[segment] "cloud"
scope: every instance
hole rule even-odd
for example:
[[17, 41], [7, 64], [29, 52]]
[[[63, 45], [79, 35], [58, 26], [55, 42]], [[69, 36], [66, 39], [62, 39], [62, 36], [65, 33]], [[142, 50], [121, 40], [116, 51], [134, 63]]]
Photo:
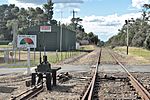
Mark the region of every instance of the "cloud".
[[[117, 15], [115, 13], [114, 15], [110, 15], [106, 17], [107, 16], [93, 16], [92, 15], [93, 19], [88, 22], [95, 22], [99, 23], [100, 26], [117, 26], [121, 24], [119, 20]], [[96, 18], [94, 18], [94, 17], [95, 17]], [[110, 19], [111, 19], [111, 20], [110, 21]]]
[[[86, 32], [88, 33], [92, 31], [93, 32], [99, 36], [99, 38], [105, 41], [109, 39], [112, 36], [118, 33], [118, 29], [120, 29], [124, 23], [125, 19], [129, 19], [132, 18], [136, 19], [136, 18], [141, 16], [141, 13], [129, 13], [131, 14], [118, 15], [116, 14], [104, 16], [96, 16], [94, 15], [82, 17], [83, 21], [81, 24], [84, 26]], [[69, 8], [76, 8], [79, 12], [81, 3], [91, 1], [91, 2], [95, 0], [53, 0], [53, 2], [57, 2], [54, 6], [55, 11], [59, 11], [60, 9]], [[20, 7], [25, 7], [26, 9], [29, 5], [29, 7], [34, 7], [38, 6], [42, 7], [42, 3], [43, 4], [47, 2], [47, 0], [8, 0], [9, 3], [14, 4], [15, 4]], [[132, 0], [132, 4], [130, 9], [134, 9], [138, 8], [139, 9], [146, 3], [150, 3], [150, 0]], [[62, 20], [63, 22], [63, 23], [67, 24], [70, 23], [70, 18], [71, 20], [72, 16], [69, 16], [69, 17]], [[70, 3], [73, 1], [75, 3]], [[57, 3], [59, 2], [64, 2], [62, 3]], [[56, 19], [59, 20], [60, 22], [60, 19]], [[100, 1], [102, 0], [97, 0]], [[69, 3], [64, 3], [67, 2]]]
[[[134, 19], [139, 18], [141, 17], [141, 13], [140, 12], [138, 13], [131, 13], [120, 15], [115, 14], [111, 15], [103, 16], [97, 16], [93, 15], [89, 16], [86, 16], [81, 19], [83, 19], [82, 23], [79, 24], [82, 24], [85, 29], [85, 30], [87, 33], [92, 32], [98, 35], [101, 40], [106, 41], [111, 37], [114, 35], [116, 35], [118, 33], [118, 29], [121, 29], [124, 24], [125, 24], [125, 20], [129, 19], [134, 18]], [[67, 17], [69, 18], [63, 18], [62, 21], [63, 23], [67, 24], [71, 23], [70, 18], [71, 20], [72, 16]], [[61, 19], [56, 19], [59, 20]]]
[[53, 0], [54, 3], [83, 3], [83, 0]]
[[79, 9], [81, 4], [71, 3], [56, 3], [54, 6], [55, 10], [60, 10], [68, 8], [67, 9], [69, 8], [78, 9]]
[[111, 37], [114, 35], [116, 35], [118, 33], [118, 29], [120, 29], [124, 24], [126, 19], [135, 18], [133, 19], [139, 18], [141, 17], [141, 13], [131, 13], [127, 14], [121, 15], [120, 16], [116, 14], [104, 16], [94, 16], [96, 15], [88, 16], [84, 17], [83, 20], [82, 25], [84, 26], [85, 30], [87, 33], [92, 31], [92, 32], [96, 33], [99, 37], [101, 39], [105, 41], [106, 41]]
[[[14, 0], [21, 3], [31, 3], [35, 4], [40, 5], [47, 2], [49, 0]], [[52, 0], [52, 2], [57, 3], [83, 3], [83, 0]], [[9, 1], [11, 0], [7, 0]]]
[[[17, 6], [26, 8], [31, 7], [36, 8], [34, 7], [40, 6], [41, 8], [43, 4], [47, 3], [47, 0], [7, 0], [9, 4], [15, 4]], [[83, 3], [83, 0], [51, 0], [54, 2], [55, 6], [56, 6], [60, 9], [68, 7], [77, 8], [79, 8], [80, 4]]]
[[[34, 8], [38, 6], [40, 7], [42, 7], [42, 4], [44, 3], [43, 0], [40, 1], [40, 0], [29, 0], [29, 1], [28, 0], [7, 0], [9, 4], [15, 4], [16, 6], [20, 7], [20, 8], [23, 7], [23, 8], [33, 7]], [[39, 1], [39, 2], [36, 2], [36, 1]], [[29, 1], [31, 1], [29, 2]], [[41, 2], [42, 1], [42, 2]]]
[[150, 0], [132, 0], [132, 7], [134, 7], [140, 9], [142, 8], [143, 4], [147, 4], [150, 3]]
[[[33, 4], [40, 5], [44, 3], [46, 3], [47, 0], [14, 0], [20, 3], [28, 3]], [[11, 1], [13, 0], [9, 0], [7, 1]]]

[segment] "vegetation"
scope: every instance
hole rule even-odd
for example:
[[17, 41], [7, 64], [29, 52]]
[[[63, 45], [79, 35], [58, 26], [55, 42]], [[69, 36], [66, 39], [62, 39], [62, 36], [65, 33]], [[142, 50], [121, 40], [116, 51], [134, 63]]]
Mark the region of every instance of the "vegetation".
[[[149, 56], [150, 58], [150, 51], [142, 48], [132, 47], [130, 47], [129, 50], [129, 55], [137, 56], [138, 57], [142, 57], [146, 59], [146, 60], [150, 60]], [[113, 50], [116, 50], [117, 51], [126, 53], [126, 47], [118, 47]]]
[[[14, 59], [15, 55], [13, 57], [9, 56], [9, 58], [8, 63], [4, 63], [4, 60], [2, 59], [0, 61], [0, 65], [3, 66], [9, 67], [12, 68], [22, 68], [27, 67], [27, 51], [20, 51], [20, 60], [19, 57], [19, 51], [16, 51], [16, 60]], [[48, 61], [52, 64], [54, 64], [66, 59], [71, 58], [71, 57], [80, 55], [86, 53], [83, 51], [68, 51], [66, 52], [46, 52], [46, 54], [48, 57]], [[37, 51], [36, 50], [35, 55], [34, 57], [34, 53], [32, 50], [30, 53], [31, 67], [33, 67], [39, 64], [39, 51]], [[91, 45], [83, 45], [82, 47], [81, 45], [81, 50], [94, 50], [95, 48], [95, 46]], [[5, 48], [11, 47], [12, 46], [4, 45], [0, 45], [0, 48], [4, 47]], [[3, 58], [4, 54], [4, 52], [0, 52], [0, 58], [2, 58]], [[44, 53], [44, 52], [41, 53], [43, 57]], [[14, 63], [15, 61], [15, 65]]]
[[150, 49], [150, 26], [149, 22], [150, 14], [149, 10], [150, 8], [150, 4], [146, 4], [143, 6], [143, 10], [144, 9], [142, 14], [142, 18], [139, 18], [137, 19], [133, 22], [128, 22], [128, 24], [124, 24], [122, 28], [120, 29], [118, 34], [112, 37], [107, 41], [107, 45], [118, 46], [124, 46], [126, 45], [127, 35], [126, 36], [127, 30], [127, 25], [128, 25], [129, 41], [129, 46], [142, 47], [149, 49]]
[[[0, 5], [0, 40], [7, 40], [12, 41], [12, 38], [13, 26], [17, 26], [13, 24], [16, 23], [18, 23], [18, 28], [17, 33], [20, 34], [24, 34], [25, 29], [32, 26], [44, 24], [48, 23], [49, 24], [57, 25], [57, 21], [53, 19], [53, 5], [54, 5], [51, 0], [49, 0], [48, 3], [43, 5], [43, 9], [39, 7], [34, 8], [30, 7], [28, 7], [28, 9], [16, 7], [15, 4], [13, 4], [8, 5], [6, 4]], [[86, 40], [93, 44], [97, 44], [99, 41], [98, 36], [91, 32], [87, 34], [84, 30], [83, 26], [78, 24], [78, 23], [83, 20], [78, 17], [79, 18], [72, 18], [71, 20], [71, 24], [67, 26], [65, 25], [63, 25], [70, 29], [76, 31], [77, 35], [77, 41]]]
[[94, 50], [95, 48], [95, 46], [93, 45], [84, 45], [79, 48], [82, 50]]
[[56, 20], [52, 20], [53, 16], [53, 4], [50, 0], [48, 3], [49, 4], [44, 4], [43, 6], [44, 10], [39, 7], [36, 7], [35, 9], [31, 7], [28, 7], [28, 9], [22, 8], [18, 8], [20, 7], [15, 6], [15, 4], [9, 4], [11, 5], [4, 4], [0, 6], [0, 32], [1, 38], [7, 39], [8, 40], [12, 40], [12, 36], [11, 32], [14, 24], [12, 23], [18, 22], [19, 26], [18, 29], [19, 27], [18, 32], [18, 34], [23, 34], [24, 29], [29, 27], [32, 26], [42, 24], [46, 22], [53, 23], [53, 24], [57, 24], [57, 21]]
[[[48, 57], [48, 61], [52, 64], [54, 64], [66, 59], [77, 55], [83, 54], [85, 52], [73, 51], [70, 51], [66, 52], [48, 52], [46, 53]], [[9, 65], [15, 62], [13, 61], [15, 60], [10, 59], [9, 62], [8, 66], [11, 68], [20, 68], [27, 67], [27, 52], [23, 51], [22, 51], [20, 56], [21, 58], [19, 62], [18, 58], [19, 54], [17, 51], [16, 55], [17, 59], [16, 60], [16, 64], [14, 65]], [[34, 58], [34, 54], [32, 51], [30, 55], [31, 63], [31, 67], [33, 67], [39, 64], [39, 57], [40, 59], [39, 55], [39, 52], [34, 53], [36, 54], [35, 61]], [[44, 52], [42, 52], [42, 55], [44, 55]], [[3, 65], [3, 63], [0, 64], [1, 65]], [[4, 65], [7, 66], [7, 64]]]
[[78, 17], [79, 18], [73, 18], [72, 17], [71, 22], [67, 27], [72, 30], [75, 30], [77, 34], [76, 33], [76, 38], [79, 43], [83, 40], [87, 40], [90, 44], [97, 44], [95, 45], [100, 44], [100, 40], [99, 39], [97, 34], [96, 36], [93, 32], [87, 33], [85, 32], [83, 26], [78, 23], [82, 21], [82, 19]]

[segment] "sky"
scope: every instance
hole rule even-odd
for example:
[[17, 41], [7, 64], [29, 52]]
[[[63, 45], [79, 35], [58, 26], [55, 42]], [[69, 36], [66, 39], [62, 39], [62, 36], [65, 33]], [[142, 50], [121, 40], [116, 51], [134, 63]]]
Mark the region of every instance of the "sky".
[[[146, 3], [150, 3], [150, 0], [52, 0], [53, 3], [54, 1], [54, 17], [53, 19], [60, 21], [65, 24], [69, 24], [72, 17], [72, 11], [75, 10], [76, 12], [75, 17], [79, 17], [83, 19], [83, 21], [79, 24], [82, 24], [85, 29], [85, 32], [90, 33], [88, 32], [92, 32], [97, 35], [98, 35], [99, 39], [103, 41], [107, 41], [109, 38], [118, 33], [118, 29], [121, 29], [122, 26], [125, 22], [125, 20], [133, 18], [136, 19], [136, 18], [140, 18], [142, 13], [142, 5]], [[31, 7], [37, 7], [37, 6], [42, 8], [42, 5], [48, 1], [46, 0], [0, 0], [0, 4], [14, 4], [17, 6], [26, 8]]]

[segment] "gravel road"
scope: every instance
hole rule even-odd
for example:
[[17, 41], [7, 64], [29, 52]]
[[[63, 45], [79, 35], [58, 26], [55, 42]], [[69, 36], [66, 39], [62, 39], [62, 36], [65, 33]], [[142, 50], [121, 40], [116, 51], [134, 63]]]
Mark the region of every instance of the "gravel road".
[[[68, 60], [71, 62], [66, 61], [62, 62], [57, 65], [52, 65], [52, 67], [61, 67], [61, 70], [58, 71], [58, 74], [66, 72], [69, 72], [69, 76], [70, 75], [73, 77], [67, 81], [61, 82], [57, 81], [57, 86], [52, 88], [52, 91], [47, 91], [45, 88], [44, 92], [39, 95], [32, 100], [80, 100], [81, 97], [91, 78], [92, 70], [94, 65], [96, 64], [99, 53], [99, 49], [97, 49], [90, 53], [88, 53], [80, 58], [79, 56], [78, 59], [72, 58], [76, 61]], [[11, 96], [14, 95], [18, 94], [25, 90], [30, 89], [25, 86], [25, 80], [29, 78], [30, 77], [23, 74], [26, 73], [27, 69], [28, 68], [0, 68], [0, 100], [10, 100]], [[124, 72], [120, 66], [116, 65], [113, 59], [104, 51], [103, 52], [102, 65], [99, 66], [99, 70], [105, 72], [111, 72], [113, 73]], [[144, 65], [140, 66], [136, 65], [137, 66], [126, 65], [127, 69], [132, 72], [150, 72], [150, 68], [148, 65]], [[118, 57], [123, 60], [125, 58], [121, 56], [122, 57]], [[33, 72], [35, 67], [30, 70]], [[144, 75], [143, 77], [148, 77]]]

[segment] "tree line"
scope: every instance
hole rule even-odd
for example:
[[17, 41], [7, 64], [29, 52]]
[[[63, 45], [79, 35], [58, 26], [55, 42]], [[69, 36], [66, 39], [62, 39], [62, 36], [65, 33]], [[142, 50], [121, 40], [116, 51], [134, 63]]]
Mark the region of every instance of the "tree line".
[[119, 32], [118, 34], [112, 37], [108, 40], [106, 44], [112, 46], [125, 46], [127, 45], [126, 41], [127, 43], [127, 26], [128, 28], [128, 32], [129, 36], [128, 41], [129, 39], [129, 46], [142, 47], [149, 49], [150, 49], [150, 25], [149, 21], [150, 17], [150, 13], [149, 8], [150, 10], [150, 4], [144, 4], [143, 6], [143, 10], [141, 16], [141, 18], [138, 18], [133, 21], [135, 22], [128, 23], [128, 27], [127, 24], [124, 24], [122, 28], [118, 30]]
[[[28, 29], [26, 28], [31, 27], [36, 25], [51, 24], [56, 25], [60, 24], [56, 21], [58, 20], [53, 19], [53, 7], [54, 3], [50, 0], [49, 1], [47, 4], [43, 4], [43, 8], [37, 7], [36, 8], [28, 7], [27, 9], [18, 7], [13, 4], [8, 5], [6, 4], [0, 5], [0, 39], [7, 40], [13, 41], [12, 40], [13, 35], [12, 32], [14, 23], [16, 22], [18, 23], [18, 27], [17, 34], [24, 34], [25, 29]], [[97, 34], [96, 36], [93, 32], [87, 33], [85, 32], [83, 26], [77, 23], [80, 21], [83, 21], [79, 18], [72, 18], [71, 21], [72, 22], [68, 25], [62, 25], [72, 30], [76, 31], [77, 34], [76, 35], [77, 41], [86, 40], [90, 41], [88, 42], [94, 44], [95, 44], [99, 43], [100, 39], [99, 41]]]

